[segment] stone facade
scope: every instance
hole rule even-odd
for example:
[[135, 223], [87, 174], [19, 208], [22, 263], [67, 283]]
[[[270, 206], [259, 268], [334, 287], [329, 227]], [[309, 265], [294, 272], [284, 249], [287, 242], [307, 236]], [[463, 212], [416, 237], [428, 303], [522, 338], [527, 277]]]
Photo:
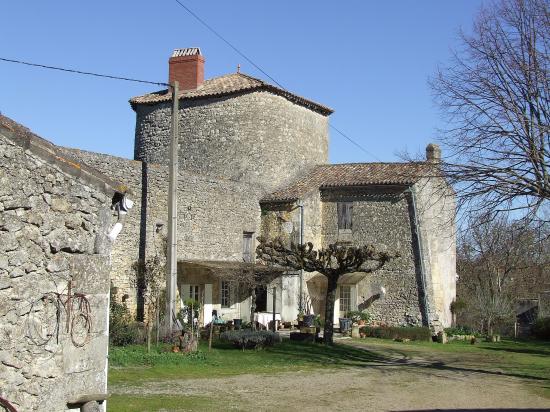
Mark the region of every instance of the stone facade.
[[[382, 269], [370, 274], [357, 274], [343, 277], [338, 284], [350, 287], [351, 310], [367, 310], [373, 321], [384, 324], [397, 325], [431, 326], [437, 329], [451, 324], [450, 305], [455, 296], [456, 257], [454, 239], [454, 195], [440, 178], [424, 178], [412, 185], [375, 185], [358, 187], [346, 186], [336, 188], [316, 189], [303, 196], [304, 214], [304, 242], [312, 242], [315, 247], [325, 248], [330, 244], [359, 246], [373, 244], [380, 248], [399, 253], [399, 257], [388, 262]], [[299, 238], [300, 222], [298, 201], [290, 202], [263, 202], [262, 235], [271, 238], [279, 237], [296, 243]], [[303, 279], [303, 291], [311, 297], [314, 312], [324, 317], [324, 291], [326, 287], [326, 279], [318, 273], [305, 273]], [[353, 226], [351, 230], [338, 228], [337, 202], [350, 202], [353, 208], [352, 217]], [[339, 299], [337, 298], [334, 323], [345, 314], [339, 311]], [[293, 230], [289, 233], [284, 230], [285, 222], [290, 222]], [[283, 285], [278, 283], [279, 293], [285, 294]]]
[[[180, 285], [193, 283], [197, 275], [190, 268], [193, 262], [212, 261], [243, 262], [243, 232], [259, 233], [260, 219], [259, 200], [266, 191], [251, 183], [200, 175], [182, 170], [179, 174], [178, 195], [178, 262], [188, 261], [190, 265], [180, 264]], [[65, 153], [99, 170], [104, 174], [123, 183], [139, 194], [132, 198], [135, 202], [132, 212], [126, 219], [125, 229], [120, 235], [112, 251], [112, 281], [117, 290], [117, 298], [128, 295], [127, 303], [129, 307], [138, 311], [138, 317], [144, 316], [133, 263], [155, 253], [165, 253], [160, 250], [160, 237], [166, 234], [167, 211], [168, 171], [166, 166], [71, 149], [64, 149]], [[224, 310], [228, 316], [236, 317], [236, 312], [247, 314], [246, 301], [242, 307]], [[219, 304], [219, 280], [215, 279], [213, 291], [214, 305]]]
[[[419, 303], [419, 295], [422, 291], [419, 280], [419, 270], [415, 262], [416, 245], [413, 235], [410, 203], [402, 188], [392, 190], [383, 188], [358, 190], [349, 188], [345, 190], [324, 191], [322, 212], [323, 224], [322, 246], [327, 247], [330, 243], [347, 242], [354, 246], [373, 244], [380, 248], [399, 253], [399, 257], [391, 260], [380, 270], [368, 275], [354, 285], [357, 289], [355, 305], [360, 308], [371, 298], [385, 288], [385, 295], [380, 299], [375, 301], [368, 309], [373, 320], [392, 324], [409, 325], [422, 325], [421, 307]], [[352, 202], [353, 208], [352, 217], [353, 227], [350, 234], [338, 228], [337, 202]]]
[[[255, 91], [223, 97], [194, 100], [180, 99], [180, 146], [179, 157], [181, 169], [201, 174], [254, 183], [264, 190], [273, 189], [292, 180], [299, 173], [303, 173], [313, 166], [328, 162], [328, 117], [266, 91]], [[135, 159], [161, 164], [167, 164], [171, 111], [171, 102], [152, 105], [136, 105], [136, 126]]]
[[[106, 397], [107, 377], [109, 282], [111, 240], [106, 236], [114, 220], [110, 208], [116, 189], [113, 183], [86, 167], [60, 155], [55, 147], [3, 116], [0, 120], [0, 394], [21, 411], [41, 410], [62, 411], [84, 404], [83, 395], [99, 400]], [[67, 299], [70, 294], [73, 300], [70, 304]]]

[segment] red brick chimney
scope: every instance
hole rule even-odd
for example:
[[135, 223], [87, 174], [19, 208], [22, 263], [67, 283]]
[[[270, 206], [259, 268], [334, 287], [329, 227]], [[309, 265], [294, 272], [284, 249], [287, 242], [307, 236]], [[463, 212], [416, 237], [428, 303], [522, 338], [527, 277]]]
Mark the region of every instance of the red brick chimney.
[[175, 49], [169, 61], [169, 83], [171, 84], [175, 81], [179, 81], [179, 90], [186, 90], [197, 89], [204, 81], [204, 64], [205, 60], [200, 51], [200, 48], [186, 48], [184, 49]]

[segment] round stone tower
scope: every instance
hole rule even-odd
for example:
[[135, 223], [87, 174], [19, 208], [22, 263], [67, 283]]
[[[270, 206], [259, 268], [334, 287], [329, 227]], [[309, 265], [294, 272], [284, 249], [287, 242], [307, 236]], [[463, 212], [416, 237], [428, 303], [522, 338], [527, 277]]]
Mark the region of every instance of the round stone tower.
[[[179, 157], [180, 168], [197, 173], [232, 179], [254, 182], [269, 190], [286, 183], [315, 165], [328, 163], [328, 117], [333, 110], [241, 73], [227, 75], [203, 81], [204, 61], [198, 48], [176, 50], [169, 61], [170, 81], [178, 80], [181, 91], [179, 95], [180, 113]], [[130, 99], [131, 104], [136, 113], [135, 160], [167, 164], [171, 111], [171, 93], [167, 90]]]

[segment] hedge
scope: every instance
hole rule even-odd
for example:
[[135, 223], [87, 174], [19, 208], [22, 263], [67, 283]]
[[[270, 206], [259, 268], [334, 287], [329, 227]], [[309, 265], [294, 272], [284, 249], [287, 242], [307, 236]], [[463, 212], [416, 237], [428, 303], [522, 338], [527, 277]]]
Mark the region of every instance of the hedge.
[[364, 333], [366, 336], [387, 339], [407, 339], [421, 341], [432, 341], [432, 334], [429, 328], [425, 327], [391, 327], [387, 326], [375, 327], [365, 326], [360, 328], [360, 332]]
[[282, 341], [278, 333], [270, 331], [254, 331], [247, 329], [243, 330], [232, 330], [226, 331], [220, 334], [220, 340], [232, 343], [235, 347], [243, 349], [260, 349], [267, 346], [271, 346]]
[[544, 318], [539, 318], [536, 322], [533, 328], [533, 332], [536, 338], [543, 340], [550, 340], [550, 317], [546, 317]]

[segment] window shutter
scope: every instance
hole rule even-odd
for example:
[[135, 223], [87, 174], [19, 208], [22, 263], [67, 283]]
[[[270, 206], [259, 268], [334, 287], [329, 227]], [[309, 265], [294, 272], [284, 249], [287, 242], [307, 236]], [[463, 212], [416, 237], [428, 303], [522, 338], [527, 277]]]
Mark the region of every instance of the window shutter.
[[341, 202], [338, 202], [337, 204], [338, 224], [338, 229], [344, 229], [345, 227], [345, 204]]
[[356, 311], [357, 309], [358, 311], [358, 289], [357, 285], [353, 285], [352, 287], [351, 285], [350, 296], [351, 294], [350, 299], [351, 299], [350, 304], [350, 310]]
[[346, 205], [346, 229], [352, 229], [352, 215], [353, 205], [351, 202], [347, 202]]
[[340, 309], [340, 287], [337, 287], [336, 293], [335, 296], [334, 309], [334, 313], [333, 324], [338, 324], [339, 322], [340, 312], [339, 307]]
[[205, 284], [204, 287], [204, 320], [203, 324], [205, 325], [209, 324], [212, 320], [212, 284]]
[[338, 224], [338, 229], [352, 229], [352, 214], [353, 206], [352, 202], [337, 202]]
[[249, 232], [244, 232], [243, 235], [243, 260], [246, 262], [253, 262], [252, 246], [253, 242], [253, 233]]

